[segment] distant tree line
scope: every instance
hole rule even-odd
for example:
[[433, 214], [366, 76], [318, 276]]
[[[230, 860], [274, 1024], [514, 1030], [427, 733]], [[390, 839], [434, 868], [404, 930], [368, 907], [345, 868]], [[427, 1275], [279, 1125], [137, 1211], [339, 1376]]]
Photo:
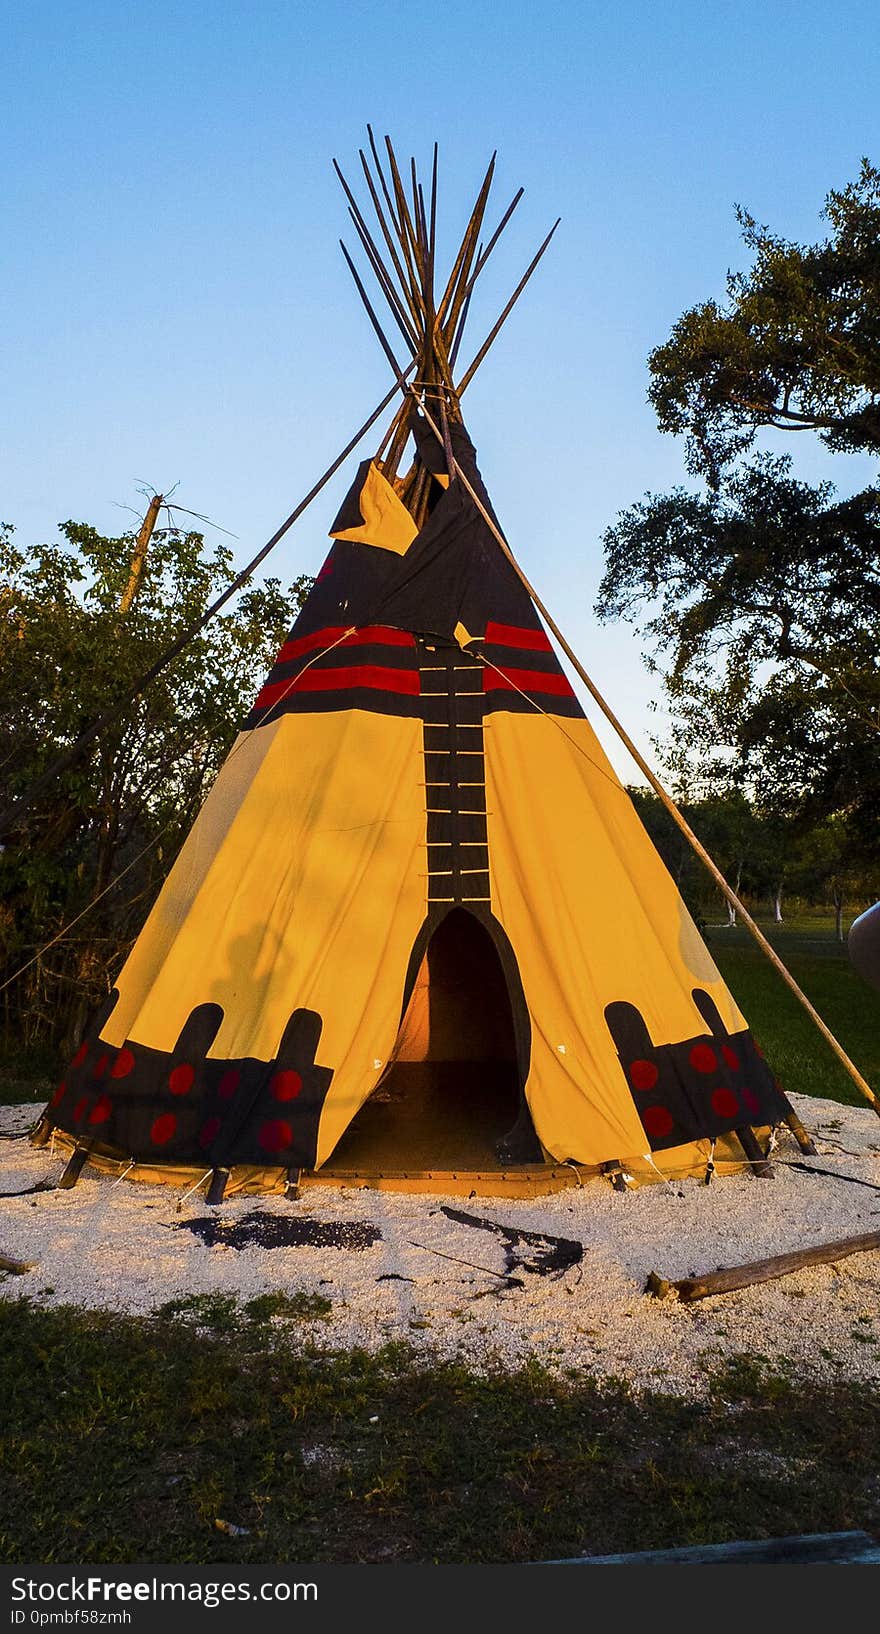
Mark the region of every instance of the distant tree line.
[[[83, 759], [52, 783], [0, 849], [0, 985], [0, 1033], [5, 1053], [66, 1050], [91, 1011], [109, 989], [309, 587], [302, 577], [284, 589], [277, 578], [248, 589], [204, 630], [134, 703], [124, 702]], [[108, 539], [86, 524], [66, 522], [59, 543], [19, 548], [10, 525], [0, 527], [0, 793], [5, 801], [25, 792], [56, 755], [118, 698], [123, 701], [135, 681], [235, 575], [230, 551], [222, 545], [207, 549], [202, 534], [171, 528], [155, 532], [132, 598], [133, 533]]]
[[[679, 802], [688, 822], [754, 916], [771, 918], [780, 925], [794, 912], [833, 912], [837, 939], [843, 942], [848, 922], [880, 897], [880, 843], [867, 844], [861, 825], [849, 823], [839, 812], [818, 818], [792, 816], [756, 806], [741, 793], [735, 792]], [[642, 821], [697, 920], [705, 924], [735, 924], [735, 916], [658, 798], [647, 788], [631, 787], [629, 791]]]

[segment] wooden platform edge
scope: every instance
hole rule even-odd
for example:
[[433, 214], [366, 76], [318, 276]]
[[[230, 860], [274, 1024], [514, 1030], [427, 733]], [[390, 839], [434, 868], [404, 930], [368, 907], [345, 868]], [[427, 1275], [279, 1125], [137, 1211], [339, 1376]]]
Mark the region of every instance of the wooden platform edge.
[[485, 1170], [389, 1170], [378, 1172], [343, 1170], [329, 1166], [316, 1171], [303, 1172], [299, 1181], [300, 1190], [324, 1185], [357, 1189], [384, 1190], [408, 1193], [435, 1193], [441, 1195], [532, 1198], [582, 1185], [585, 1180], [599, 1178], [599, 1167], [537, 1164], [497, 1171]]

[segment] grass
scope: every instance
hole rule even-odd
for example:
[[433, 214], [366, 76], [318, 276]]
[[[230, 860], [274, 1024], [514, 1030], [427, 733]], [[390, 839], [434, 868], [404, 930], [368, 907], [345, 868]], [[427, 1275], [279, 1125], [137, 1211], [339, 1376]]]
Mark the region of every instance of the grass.
[[167, 1302], [158, 1308], [155, 1314], [161, 1318], [190, 1322], [198, 1328], [216, 1334], [237, 1334], [254, 1324], [260, 1325], [277, 1320], [322, 1320], [332, 1313], [332, 1300], [320, 1294], [300, 1289], [291, 1295], [279, 1290], [266, 1292], [241, 1305], [235, 1295], [216, 1292], [187, 1296]]
[[[770, 965], [745, 928], [738, 925], [731, 929], [709, 928], [706, 937], [719, 968], [786, 1091], [822, 1096], [847, 1104], [865, 1104], [862, 1097], [801, 1006]], [[880, 997], [851, 969], [844, 945], [835, 940], [833, 919], [814, 916], [795, 919], [780, 926], [759, 920], [768, 939], [870, 1085], [880, 1086]]]
[[[178, 1314], [132, 1319], [14, 1299], [0, 1306], [0, 1386], [5, 1407], [0, 1457], [0, 1553], [7, 1563], [219, 1562], [510, 1562], [808, 1532], [880, 1527], [880, 1481], [877, 1470], [880, 1406], [876, 1390], [812, 1385], [808, 1395], [764, 1357], [742, 1357], [714, 1375], [707, 1401], [633, 1394], [621, 1380], [554, 1379], [534, 1363], [515, 1375], [474, 1376], [453, 1362], [426, 1364], [401, 1343], [378, 1353], [321, 1354], [270, 1319], [287, 1313], [242, 1314], [234, 1336], [207, 1333]], [[216, 1528], [219, 1519], [245, 1531], [231, 1537]]]
[[50, 1095], [62, 1069], [56, 1054], [50, 1050], [28, 1051], [16, 1049], [7, 1044], [5, 1048], [0, 1044], [0, 1105], [34, 1104], [43, 1105]]

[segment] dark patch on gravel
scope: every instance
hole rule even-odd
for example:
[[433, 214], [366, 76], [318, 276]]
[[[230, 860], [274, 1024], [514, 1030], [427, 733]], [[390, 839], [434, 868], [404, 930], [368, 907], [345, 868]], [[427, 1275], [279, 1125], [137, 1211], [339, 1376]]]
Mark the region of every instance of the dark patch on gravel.
[[269, 1249], [285, 1247], [309, 1246], [359, 1251], [366, 1250], [382, 1240], [381, 1231], [368, 1222], [320, 1222], [309, 1219], [290, 1218], [255, 1210], [234, 1221], [227, 1221], [214, 1215], [202, 1216], [178, 1223], [175, 1229], [189, 1230], [210, 1247], [222, 1245], [239, 1250], [254, 1245]]
[[581, 1262], [584, 1251], [582, 1242], [514, 1228], [443, 1205], [440, 1211], [452, 1221], [488, 1231], [502, 1240], [505, 1256], [505, 1269], [508, 1273], [519, 1270], [540, 1275], [561, 1276], [571, 1267]]

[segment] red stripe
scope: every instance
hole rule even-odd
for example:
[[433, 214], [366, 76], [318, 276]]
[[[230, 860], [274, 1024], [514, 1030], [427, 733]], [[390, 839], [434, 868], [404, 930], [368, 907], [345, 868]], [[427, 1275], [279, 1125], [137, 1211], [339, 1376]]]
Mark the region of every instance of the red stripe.
[[485, 640], [489, 643], [536, 651], [552, 651], [551, 645], [543, 629], [530, 629], [489, 622], [486, 627]]
[[330, 645], [345, 635], [345, 627], [328, 627], [303, 636], [286, 641], [278, 652], [275, 662], [276, 664], [292, 660], [313, 651]]
[[557, 696], [574, 697], [573, 691], [565, 676], [561, 672], [546, 673], [529, 670], [515, 669], [502, 673], [488, 666], [483, 669], [483, 691], [502, 690], [521, 691], [528, 693], [543, 693]]
[[374, 645], [383, 645], [415, 648], [415, 638], [411, 633], [391, 627], [379, 626], [368, 626], [357, 630], [344, 644], [345, 646]]
[[314, 668], [306, 671], [294, 679], [282, 680], [265, 685], [255, 701], [254, 709], [264, 709], [292, 693], [341, 690], [362, 688], [415, 696], [420, 692], [419, 671], [387, 668], [369, 665], [342, 668], [322, 669]]
[[380, 645], [415, 648], [415, 639], [411, 634], [391, 627], [370, 626], [357, 630], [342, 642], [346, 627], [330, 627], [287, 641], [280, 650], [275, 661], [276, 664], [290, 661], [316, 650], [333, 646], [335, 642], [342, 646]]

